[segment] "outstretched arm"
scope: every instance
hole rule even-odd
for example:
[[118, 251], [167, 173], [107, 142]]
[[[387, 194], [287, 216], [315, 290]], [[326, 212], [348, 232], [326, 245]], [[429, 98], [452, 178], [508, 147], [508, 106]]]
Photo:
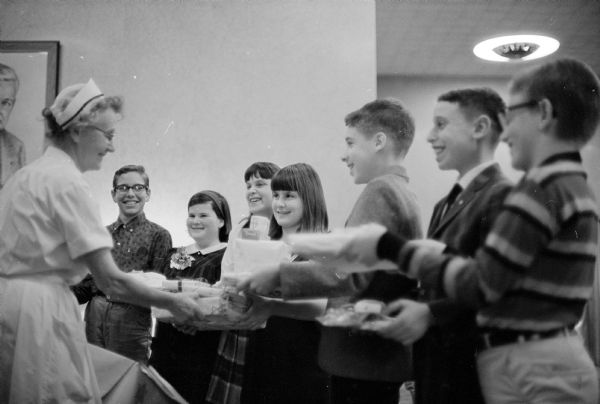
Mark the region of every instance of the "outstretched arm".
[[184, 321], [203, 318], [202, 313], [194, 301], [192, 296], [188, 294], [174, 294], [151, 289], [131, 276], [119, 270], [114, 261], [108, 248], [103, 248], [88, 253], [78, 258], [86, 264], [90, 269], [98, 287], [107, 295], [115, 297], [126, 302], [147, 307], [154, 306], [167, 309], [172, 312], [178, 321]]

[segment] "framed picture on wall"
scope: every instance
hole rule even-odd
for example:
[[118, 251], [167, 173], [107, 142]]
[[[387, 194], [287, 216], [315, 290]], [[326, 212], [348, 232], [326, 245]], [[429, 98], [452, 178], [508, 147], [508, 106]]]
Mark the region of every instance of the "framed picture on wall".
[[[0, 41], [0, 100], [0, 189], [10, 173], [18, 166], [34, 160], [42, 154], [44, 146], [44, 124], [41, 113], [43, 107], [51, 105], [57, 93], [58, 84], [59, 46], [59, 41]], [[11, 79], [16, 74], [17, 80]]]

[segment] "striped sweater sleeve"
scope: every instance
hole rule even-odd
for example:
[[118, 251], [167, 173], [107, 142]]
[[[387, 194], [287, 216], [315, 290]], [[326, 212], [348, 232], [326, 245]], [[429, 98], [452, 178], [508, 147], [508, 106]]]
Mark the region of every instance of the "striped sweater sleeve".
[[475, 307], [496, 302], [508, 293], [525, 293], [570, 299], [586, 299], [591, 292], [590, 276], [592, 276], [597, 244], [597, 220], [596, 205], [585, 180], [585, 174], [580, 164], [567, 161], [537, 168], [528, 173], [509, 195], [484, 244], [472, 259], [456, 256], [431, 255], [426, 250], [404, 242], [396, 258], [402, 270], [420, 279], [426, 286], [445, 291], [449, 297]]

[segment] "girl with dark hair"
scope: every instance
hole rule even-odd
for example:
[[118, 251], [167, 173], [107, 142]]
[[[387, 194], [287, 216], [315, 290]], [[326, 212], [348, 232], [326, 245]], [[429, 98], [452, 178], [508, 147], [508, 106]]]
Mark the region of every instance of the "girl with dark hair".
[[[229, 206], [225, 198], [219, 193], [212, 191], [203, 191], [193, 195], [188, 204], [187, 230], [194, 242], [190, 245], [173, 250], [169, 260], [163, 265], [163, 272], [167, 279], [197, 279], [213, 284], [220, 278], [222, 260], [231, 226]], [[168, 323], [158, 322], [152, 345], [152, 352], [149, 363], [190, 403], [203, 403], [209, 383], [216, 355], [221, 331], [198, 331], [191, 327], [176, 327]]]
[[[247, 352], [241, 403], [325, 403], [329, 402], [328, 377], [319, 367], [317, 362], [318, 344], [320, 337], [320, 327], [313, 319], [324, 312], [326, 299], [297, 302], [284, 302], [277, 300], [269, 300], [261, 301], [256, 299], [250, 314], [259, 317], [273, 315], [268, 320], [265, 328], [256, 331], [251, 335]], [[273, 216], [269, 232], [272, 239], [279, 239], [285, 242], [290, 235], [299, 232], [326, 232], [328, 227], [328, 218], [324, 196], [319, 176], [310, 165], [300, 163], [285, 167], [277, 172], [271, 182]], [[304, 261], [303, 257], [292, 257], [292, 261]]]
[[[206, 400], [210, 403], [219, 404], [235, 404], [240, 402], [243, 382], [245, 357], [248, 339], [252, 332], [251, 330], [230, 330], [222, 332], [219, 344], [217, 357]], [[249, 210], [249, 215], [245, 216], [231, 232], [227, 248], [221, 264], [222, 274], [234, 272], [233, 257], [233, 252], [235, 248], [234, 240], [241, 237], [243, 229], [249, 228], [253, 217], [260, 217], [270, 220], [272, 216], [272, 202], [271, 179], [280, 168], [276, 164], [269, 162], [255, 162], [248, 167], [243, 175], [246, 186], [246, 198]]]
[[255, 162], [248, 167], [244, 174], [244, 179], [246, 187], [246, 198], [249, 210], [249, 214], [241, 219], [238, 224], [231, 232], [230, 242], [223, 258], [222, 265], [222, 273], [233, 272], [233, 239], [241, 237], [241, 230], [249, 227], [253, 216], [263, 217], [270, 220], [272, 216], [272, 192], [270, 187], [271, 179], [280, 168], [276, 164], [268, 162]]

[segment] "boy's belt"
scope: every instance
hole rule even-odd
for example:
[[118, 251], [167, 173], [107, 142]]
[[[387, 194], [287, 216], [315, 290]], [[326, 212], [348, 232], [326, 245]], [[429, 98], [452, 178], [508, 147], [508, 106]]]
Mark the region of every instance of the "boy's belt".
[[503, 345], [528, 342], [552, 338], [560, 336], [569, 336], [575, 331], [570, 327], [562, 327], [560, 328], [544, 331], [509, 330], [499, 329], [483, 329], [479, 336], [479, 342], [478, 346], [480, 350], [487, 349]]

